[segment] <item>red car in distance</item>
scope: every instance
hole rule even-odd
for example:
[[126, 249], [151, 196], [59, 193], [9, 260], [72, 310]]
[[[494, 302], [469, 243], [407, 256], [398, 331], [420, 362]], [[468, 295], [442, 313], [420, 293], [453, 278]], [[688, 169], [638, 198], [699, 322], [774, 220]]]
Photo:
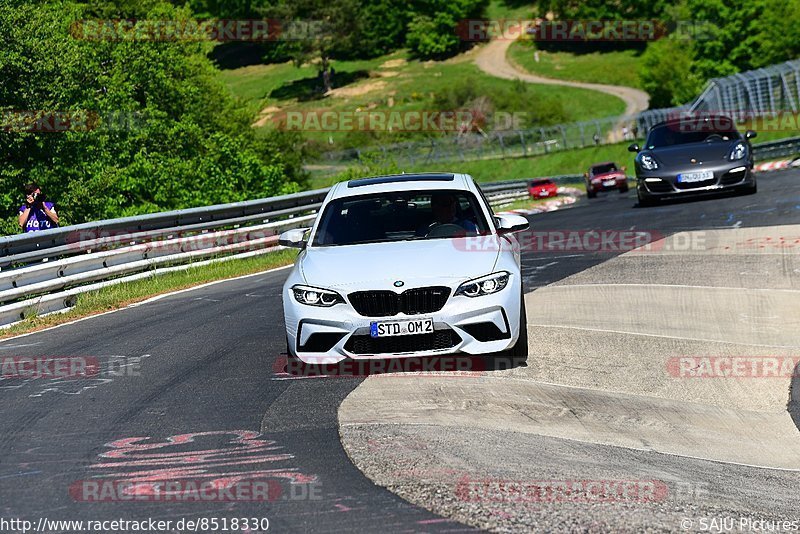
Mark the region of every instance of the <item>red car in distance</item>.
[[625, 171], [626, 167], [619, 168], [614, 162], [606, 162], [597, 164], [591, 166], [588, 172], [584, 174], [587, 194], [587, 198], [595, 198], [598, 192], [602, 191], [617, 190], [621, 193], [627, 192], [629, 188]]
[[558, 195], [557, 186], [553, 180], [547, 179], [538, 179], [530, 182], [528, 187], [529, 193], [532, 198], [544, 198], [553, 197]]

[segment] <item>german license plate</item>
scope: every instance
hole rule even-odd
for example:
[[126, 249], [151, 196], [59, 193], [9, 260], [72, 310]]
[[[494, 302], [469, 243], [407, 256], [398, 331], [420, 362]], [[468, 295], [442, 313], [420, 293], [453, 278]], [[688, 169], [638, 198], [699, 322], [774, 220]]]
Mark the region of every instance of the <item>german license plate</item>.
[[699, 182], [713, 179], [714, 176], [712, 171], [701, 171], [699, 172], [683, 173], [677, 175], [677, 182], [684, 183]]
[[614, 180], [606, 180], [608, 181], [604, 181], [603, 184], [606, 187], [611, 187], [616, 185], [616, 181]]
[[428, 318], [424, 319], [418, 319], [402, 321], [370, 322], [370, 333], [373, 338], [394, 336], [407, 335], [414, 335], [434, 332], [434, 326], [433, 319]]

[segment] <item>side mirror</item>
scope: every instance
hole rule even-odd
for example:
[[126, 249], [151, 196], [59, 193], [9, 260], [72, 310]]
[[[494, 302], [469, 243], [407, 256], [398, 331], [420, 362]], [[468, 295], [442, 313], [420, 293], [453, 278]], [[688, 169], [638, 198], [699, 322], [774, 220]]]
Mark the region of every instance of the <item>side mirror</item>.
[[496, 216], [496, 218], [498, 225], [498, 233], [501, 234], [513, 233], [526, 230], [530, 227], [528, 220], [524, 217], [518, 215], [508, 214]]
[[300, 228], [289, 230], [280, 234], [278, 241], [279, 245], [287, 247], [303, 249], [306, 247], [305, 235], [309, 228]]
[[751, 139], [757, 137], [757, 132], [753, 130], [747, 130], [745, 134], [745, 138], [747, 139]]
[[628, 146], [628, 150], [629, 152], [638, 153], [640, 150], [640, 146], [636, 143], [634, 143]]

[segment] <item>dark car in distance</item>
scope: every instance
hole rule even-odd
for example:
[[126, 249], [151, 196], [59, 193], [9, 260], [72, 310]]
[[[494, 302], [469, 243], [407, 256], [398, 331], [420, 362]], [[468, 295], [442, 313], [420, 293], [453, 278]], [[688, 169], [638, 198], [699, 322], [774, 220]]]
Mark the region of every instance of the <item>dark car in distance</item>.
[[592, 165], [587, 173], [584, 174], [587, 196], [589, 198], [595, 198], [598, 192], [617, 190], [621, 193], [625, 193], [629, 189], [625, 167], [619, 167], [613, 162], [605, 162]]
[[737, 130], [732, 120], [723, 116], [705, 116], [707, 117], [676, 118], [657, 124], [651, 129], [643, 146], [634, 143], [627, 149], [636, 153], [635, 166], [637, 195], [640, 206], [652, 205], [660, 199], [719, 192], [731, 190], [747, 194], [757, 193], [756, 179], [753, 173], [753, 155], [749, 140], [756, 136], [756, 132], [748, 130], [743, 137]]

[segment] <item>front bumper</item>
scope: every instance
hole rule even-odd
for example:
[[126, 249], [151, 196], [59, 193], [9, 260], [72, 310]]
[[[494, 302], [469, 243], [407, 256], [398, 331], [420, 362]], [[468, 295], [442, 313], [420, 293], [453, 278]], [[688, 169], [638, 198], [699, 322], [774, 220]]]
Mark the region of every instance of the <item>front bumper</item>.
[[661, 172], [657, 170], [645, 172], [637, 171], [637, 189], [641, 197], [654, 199], [659, 198], [673, 198], [696, 194], [707, 194], [729, 190], [733, 190], [754, 185], [755, 179], [752, 170], [752, 164], [745, 162], [733, 162], [725, 165], [714, 167], [705, 167], [701, 170], [709, 170], [713, 172], [713, 178], [704, 182], [684, 183], [677, 183], [677, 175], [681, 173], [697, 171], [697, 167], [678, 170], [673, 169], [668, 172]]
[[[452, 295], [457, 286], [452, 288], [451, 295], [439, 311], [417, 315], [398, 314], [386, 317], [368, 317], [358, 314], [349, 301], [347, 295], [343, 295], [348, 302], [325, 308], [303, 305], [295, 300], [288, 286], [284, 288], [284, 311], [288, 345], [292, 355], [307, 363], [327, 364], [334, 363], [350, 358], [356, 360], [385, 358], [424, 357], [444, 354], [463, 353], [473, 355], [501, 352], [513, 346], [519, 337], [521, 298], [520, 277], [512, 275], [508, 285], [498, 293], [473, 298]], [[370, 324], [374, 321], [400, 321], [430, 317], [434, 323], [435, 333], [375, 338], [370, 337]]]
[[[597, 182], [590, 183], [590, 188], [593, 192], [597, 192], [610, 191], [622, 189], [626, 186], [627, 182], [627, 178], [617, 178], [613, 179], [605, 180]], [[613, 184], [611, 183], [613, 180]]]
[[529, 194], [533, 199], [540, 198], [547, 198], [554, 197], [558, 195], [557, 189], [541, 189], [539, 190], [529, 190]]

